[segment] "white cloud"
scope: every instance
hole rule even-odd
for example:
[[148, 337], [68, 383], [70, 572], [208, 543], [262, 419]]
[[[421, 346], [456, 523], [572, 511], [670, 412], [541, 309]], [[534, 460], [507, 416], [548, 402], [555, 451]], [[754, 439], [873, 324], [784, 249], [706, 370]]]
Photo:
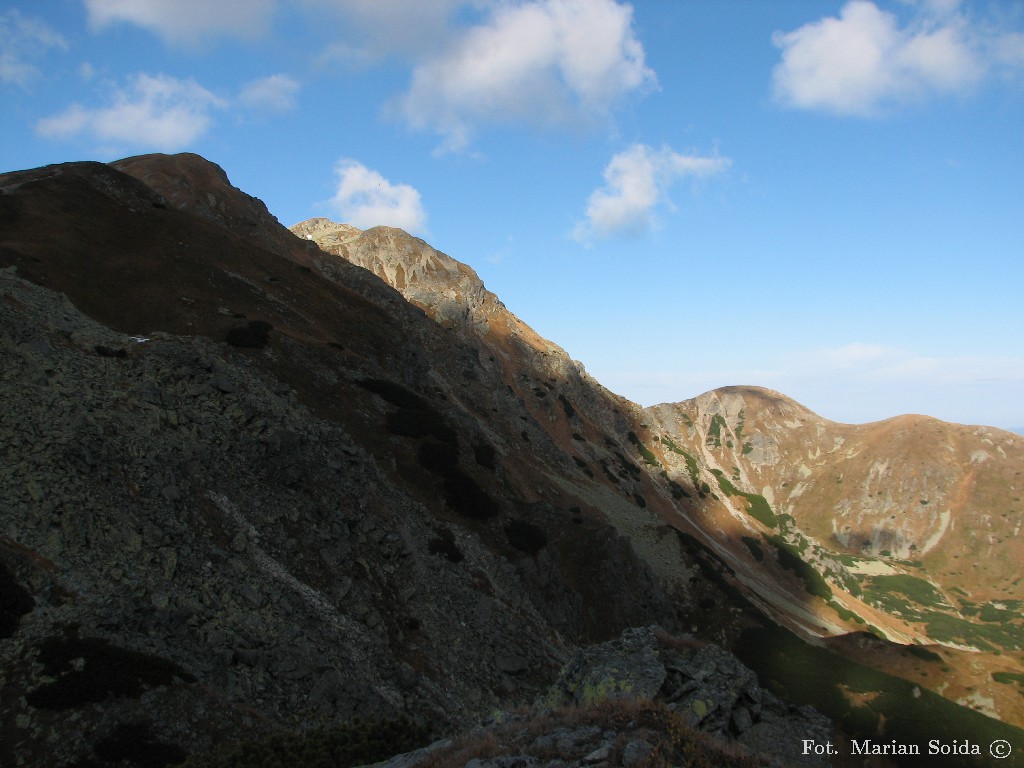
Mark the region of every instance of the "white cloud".
[[562, 124], [606, 115], [615, 103], [629, 93], [655, 85], [655, 75], [644, 63], [644, 49], [632, 30], [632, 7], [610, 0], [532, 0], [528, 2], [496, 4], [488, 19], [459, 33], [442, 53], [427, 57], [415, 66], [409, 90], [396, 102], [397, 111], [412, 127], [433, 129], [445, 136], [444, 148], [459, 151], [467, 146], [476, 125], [488, 123]]
[[248, 83], [242, 90], [238, 99], [240, 103], [248, 108], [272, 112], [285, 112], [294, 108], [296, 95], [300, 89], [300, 84], [294, 79], [284, 74], [276, 74]]
[[588, 202], [585, 220], [578, 223], [574, 231], [574, 238], [584, 243], [595, 236], [606, 237], [615, 234], [637, 234], [646, 230], [652, 225], [654, 212], [659, 205], [666, 203], [668, 190], [675, 181], [686, 176], [704, 177], [724, 171], [732, 162], [726, 158], [679, 154], [666, 146], [656, 150], [644, 144], [634, 144], [626, 150], [614, 156], [603, 171], [605, 185], [592, 193]]
[[119, 23], [133, 24], [147, 29], [172, 44], [194, 45], [205, 39], [220, 36], [227, 36], [245, 39], [256, 39], [267, 31], [276, 6], [275, 0], [175, 0], [85, 0], [89, 23], [95, 30]]
[[848, 369], [874, 363], [877, 364], [893, 356], [897, 352], [894, 348], [858, 342], [854, 342], [838, 347], [821, 349], [811, 355], [812, 363], [816, 366], [820, 364], [825, 367], [835, 369]]
[[392, 184], [379, 173], [352, 159], [339, 160], [336, 167], [339, 183], [336, 193], [330, 202], [345, 222], [362, 229], [383, 225], [400, 228], [413, 233], [422, 232], [426, 223], [426, 214], [422, 206], [420, 194], [414, 187], [404, 184]]
[[24, 16], [14, 8], [0, 15], [0, 82], [14, 84], [26, 89], [41, 73], [30, 61], [44, 55], [47, 50], [55, 48], [63, 50], [67, 50], [67, 44], [63, 37], [40, 20]]
[[886, 107], [936, 95], [965, 93], [978, 84], [993, 66], [1014, 67], [1024, 66], [1024, 36], [993, 31], [992, 26], [973, 22], [960, 8], [955, 0], [934, 0], [918, 4], [916, 17], [903, 28], [894, 14], [881, 10], [870, 0], [851, 0], [842, 7], [839, 17], [827, 17], [787, 33], [777, 32], [772, 40], [783, 52], [773, 74], [774, 96], [781, 104], [798, 108], [823, 110], [842, 115], [873, 115]]
[[386, 55], [422, 56], [428, 53], [436, 53], [448, 43], [454, 31], [451, 24], [454, 15], [461, 9], [477, 6], [483, 7], [492, 4], [493, 0], [432, 0], [428, 2], [410, 2], [406, 0], [303, 0], [304, 4], [318, 14], [330, 12], [344, 21], [343, 39], [328, 50], [328, 58], [339, 58], [357, 61], [364, 61]]
[[110, 106], [91, 109], [75, 103], [62, 113], [40, 120], [36, 127], [37, 133], [45, 137], [67, 139], [84, 133], [102, 142], [121, 143], [171, 151], [186, 147], [206, 131], [210, 123], [210, 111], [226, 106], [225, 102], [192, 80], [181, 80], [163, 75], [152, 76], [142, 73], [133, 76], [126, 88], [114, 88]]

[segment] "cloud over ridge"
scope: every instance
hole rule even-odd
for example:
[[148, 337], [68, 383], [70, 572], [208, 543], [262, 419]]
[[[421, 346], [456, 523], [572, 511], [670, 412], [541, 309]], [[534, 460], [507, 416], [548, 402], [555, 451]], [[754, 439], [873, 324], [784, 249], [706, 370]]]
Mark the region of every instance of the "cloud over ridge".
[[188, 146], [207, 130], [211, 121], [210, 111], [227, 106], [225, 102], [191, 79], [179, 79], [160, 74], [154, 75], [138, 73], [131, 77], [127, 86], [113, 88], [110, 105], [91, 109], [75, 103], [62, 112], [36, 122], [36, 132], [43, 137], [67, 139], [84, 133], [102, 142], [150, 147], [170, 151]]
[[422, 205], [420, 193], [408, 184], [392, 184], [378, 172], [351, 158], [343, 158], [336, 165], [338, 184], [336, 192], [330, 203], [346, 223], [361, 229], [384, 225], [400, 228], [412, 233], [422, 232], [426, 224], [426, 213]]
[[615, 235], [635, 235], [651, 228], [656, 208], [668, 202], [668, 192], [672, 184], [684, 177], [706, 177], [725, 171], [731, 163], [729, 159], [716, 156], [683, 155], [666, 146], [656, 150], [640, 142], [613, 156], [603, 172], [605, 184], [590, 195], [584, 220], [578, 223], [573, 232], [574, 239], [583, 242]]
[[609, 0], [536, 0], [524, 3], [495, 5], [490, 18], [457, 34], [443, 52], [420, 60], [413, 69], [411, 87], [395, 103], [396, 112], [414, 128], [435, 130], [444, 136], [445, 148], [459, 151], [467, 146], [476, 125], [491, 123], [561, 124], [605, 115], [617, 101], [628, 94], [656, 84], [654, 72], [645, 65], [643, 47], [632, 29], [632, 7]]

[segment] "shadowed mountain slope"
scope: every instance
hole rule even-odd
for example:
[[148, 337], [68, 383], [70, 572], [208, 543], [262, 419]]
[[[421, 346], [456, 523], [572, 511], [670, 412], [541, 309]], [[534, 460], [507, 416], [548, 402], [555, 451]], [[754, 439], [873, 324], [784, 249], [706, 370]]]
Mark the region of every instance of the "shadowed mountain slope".
[[[472, 270], [400, 230], [378, 227], [364, 232], [318, 219], [285, 230], [259, 201], [233, 188], [221, 168], [188, 154], [143, 156], [111, 164], [73, 163], [0, 175], [0, 342], [3, 359], [0, 482], [0, 635], [4, 764], [112, 764], [130, 726], [170, 765], [182, 754], [273, 730], [409, 715], [448, 731], [537, 697], [576, 648], [650, 623], [733, 648], [777, 622], [810, 637], [856, 629], [859, 614], [896, 640], [934, 640], [939, 628], [899, 613], [902, 605], [864, 599], [859, 561], [906, 569], [883, 536], [855, 538], [893, 508], [823, 496], [830, 445], [827, 429], [789, 400], [761, 390], [722, 393], [646, 411], [601, 387], [560, 348], [538, 336], [488, 292]], [[952, 522], [983, 507], [990, 467], [1012, 479], [1020, 455], [995, 432], [968, 437], [948, 424], [955, 459], [967, 461]], [[956, 496], [937, 476], [958, 471], [923, 452], [910, 475], [902, 452], [882, 471], [869, 462], [842, 470], [866, 488], [881, 471], [897, 503], [935, 502], [938, 519]], [[996, 581], [992, 593], [974, 595], [977, 617], [957, 608], [964, 624], [984, 627], [1017, 586]], [[935, 532], [924, 522], [879, 529], [922, 549]], [[919, 438], [880, 433], [863, 452], [910, 451]], [[756, 725], [746, 703], [715, 729], [730, 739]], [[797, 502], [810, 497], [837, 504], [833, 518], [817, 518]], [[944, 549], [981, 545], [946, 533], [925, 557]], [[840, 572], [821, 550], [859, 563]], [[698, 724], [716, 724], [705, 705]], [[834, 517], [839, 545], [826, 540]], [[1012, 550], [993, 540], [991, 556]], [[1007, 654], [1001, 672], [1020, 663]]]

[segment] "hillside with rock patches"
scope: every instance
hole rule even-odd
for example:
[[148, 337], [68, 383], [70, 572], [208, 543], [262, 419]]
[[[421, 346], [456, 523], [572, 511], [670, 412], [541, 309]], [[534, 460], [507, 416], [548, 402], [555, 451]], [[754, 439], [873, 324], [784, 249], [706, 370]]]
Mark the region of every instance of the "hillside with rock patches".
[[[571, 648], [653, 622], [730, 645], [749, 627], [818, 610], [807, 593], [784, 582], [789, 606], [766, 601], [717, 540], [713, 520], [727, 502], [703, 490], [706, 465], [693, 478], [673, 467], [660, 436], [636, 406], [604, 390], [556, 346], [543, 340], [501, 306], [469, 269], [398, 230], [339, 233], [338, 244], [361, 240], [368, 264], [410, 261], [402, 294], [360, 266], [284, 230], [259, 201], [234, 189], [221, 169], [194, 155], [136, 157], [113, 164], [73, 163], [0, 176], [0, 262], [5, 268], [5, 358], [20, 361], [4, 372], [4, 580], [4, 616], [4, 756], [25, 763], [94, 758], [130, 717], [159, 744], [209, 746], [237, 734], [347, 721], [353, 715], [411, 713], [451, 728], [469, 724], [494, 708], [529, 700], [548, 683]], [[782, 571], [765, 567], [758, 576], [763, 586]], [[105, 681], [92, 670], [121, 669]]]

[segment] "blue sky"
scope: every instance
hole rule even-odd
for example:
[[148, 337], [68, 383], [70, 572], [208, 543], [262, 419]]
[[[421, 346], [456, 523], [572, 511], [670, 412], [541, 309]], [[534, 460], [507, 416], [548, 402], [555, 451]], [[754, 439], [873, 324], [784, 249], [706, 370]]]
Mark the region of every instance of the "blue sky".
[[148, 152], [194, 151], [221, 165], [236, 185], [262, 199], [285, 225], [320, 215], [366, 227], [378, 223], [403, 227], [474, 268], [513, 312], [561, 346], [609, 388], [644, 405], [688, 398], [720, 385], [754, 384], [777, 389], [834, 421], [861, 422], [920, 412], [951, 421], [1019, 428], [1024, 418], [1024, 4], [980, 0], [722, 1], [508, 0], [219, 0], [46, 0], [0, 4], [0, 169], [11, 170], [82, 159], [110, 160]]

